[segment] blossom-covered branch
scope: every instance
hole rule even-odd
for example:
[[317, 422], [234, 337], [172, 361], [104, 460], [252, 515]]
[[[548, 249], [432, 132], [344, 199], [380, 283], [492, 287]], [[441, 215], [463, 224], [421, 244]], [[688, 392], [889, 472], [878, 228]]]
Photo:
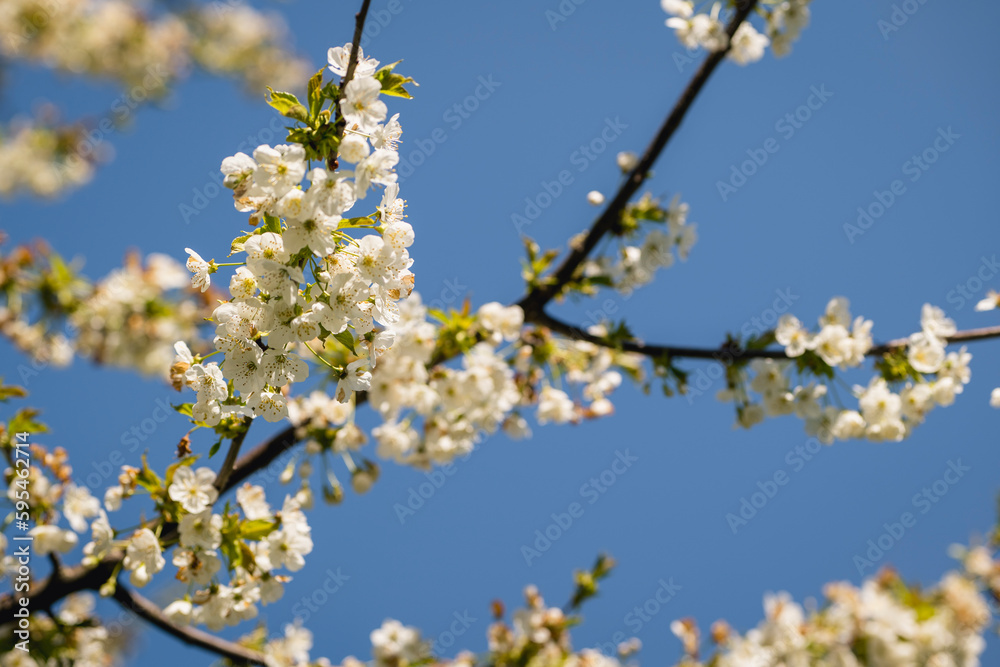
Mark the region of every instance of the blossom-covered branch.
[[178, 626], [165, 616], [158, 605], [120, 583], [115, 589], [113, 597], [125, 609], [133, 612], [137, 615], [163, 631], [179, 639], [186, 644], [202, 648], [230, 661], [234, 665], [267, 665], [265, 656], [261, 653], [195, 628]]
[[526, 319], [531, 320], [544, 310], [545, 306], [573, 282], [581, 265], [605, 235], [613, 230], [620, 224], [621, 216], [627, 205], [648, 177], [654, 164], [680, 125], [706, 83], [732, 47], [732, 37], [740, 26], [758, 4], [758, 0], [742, 0], [738, 5], [735, 14], [725, 29], [725, 34], [729, 37], [722, 48], [713, 51], [707, 56], [686, 87], [642, 156], [630, 171], [614, 196], [583, 237], [571, 244], [570, 250], [559, 266], [547, 277], [518, 301], [517, 305], [524, 309]]
[[[685, 358], [711, 360], [727, 362], [739, 359], [789, 359], [789, 355], [783, 350], [758, 348], [757, 349], [725, 344], [716, 348], [693, 347], [647, 343], [637, 339], [626, 339], [617, 341], [593, 334], [581, 328], [544, 313], [532, 318], [534, 323], [571, 338], [639, 354], [652, 358]], [[1000, 337], [1000, 326], [994, 326], [958, 331], [944, 338], [945, 343], [952, 344], [985, 340]], [[865, 352], [865, 356], [877, 357], [901, 348], [907, 348], [911, 342], [910, 338], [900, 338], [881, 344], [875, 345]]]

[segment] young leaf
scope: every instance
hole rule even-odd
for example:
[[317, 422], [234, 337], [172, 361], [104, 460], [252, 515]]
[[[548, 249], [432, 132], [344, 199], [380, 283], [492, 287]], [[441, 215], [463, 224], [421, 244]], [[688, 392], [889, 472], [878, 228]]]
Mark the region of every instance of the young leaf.
[[136, 478], [138, 484], [152, 493], [159, 491], [163, 485], [159, 477], [148, 465], [146, 454], [144, 453], [141, 458], [142, 463], [142, 467]]
[[259, 541], [274, 531], [277, 527], [276, 522], [265, 519], [245, 520], [240, 525], [239, 534], [242, 538], [255, 541]]
[[171, 405], [179, 414], [189, 417], [193, 416], [192, 415], [192, 411], [193, 403], [183, 403], [178, 405]]
[[166, 476], [166, 486], [169, 486], [172, 482], [174, 474], [179, 467], [184, 466], [190, 466], [198, 459], [198, 455], [190, 455], [170, 465], [167, 469], [165, 474]]
[[266, 98], [266, 102], [284, 116], [305, 123], [309, 123], [309, 113], [305, 106], [301, 104], [295, 95], [290, 93], [285, 92], [275, 91], [271, 88], [267, 87], [269, 98]]
[[334, 334], [334, 338], [350, 350], [352, 354], [357, 354], [355, 347], [355, 340], [353, 334], [347, 329], [338, 334]]
[[0, 402], [5, 402], [11, 398], [22, 398], [27, 396], [27, 391], [22, 387], [15, 385], [4, 385], [1, 377], [0, 380]]
[[374, 226], [377, 223], [370, 217], [358, 217], [354, 218], [342, 219], [338, 224], [337, 229], [357, 228]]
[[418, 85], [412, 78], [402, 75], [394, 73], [393, 70], [401, 61], [397, 61], [382, 68], [375, 73], [375, 77], [381, 84], [383, 93], [388, 95], [412, 99], [412, 95], [403, 87], [404, 84], [411, 83]]
[[310, 119], [315, 119], [321, 110], [324, 99], [322, 83], [324, 72], [326, 68], [322, 68], [314, 75], [309, 79], [307, 87], [309, 106], [309, 115]]

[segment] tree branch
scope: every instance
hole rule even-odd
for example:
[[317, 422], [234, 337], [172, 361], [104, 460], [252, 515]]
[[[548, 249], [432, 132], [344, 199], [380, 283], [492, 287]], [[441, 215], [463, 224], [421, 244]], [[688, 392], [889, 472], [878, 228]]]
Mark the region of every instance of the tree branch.
[[[119, 549], [90, 570], [82, 566], [64, 568], [59, 578], [48, 578], [33, 586], [30, 596], [34, 607], [48, 608], [69, 594], [85, 590], [97, 590], [111, 576], [124, 555]], [[620, 349], [653, 358], [669, 357], [711, 360], [723, 362], [735, 359], [771, 358], [776, 359], [787, 359], [783, 350], [748, 350], [733, 346], [707, 348], [649, 344], [636, 340], [622, 342]], [[289, 426], [239, 458], [219, 493], [224, 493], [268, 466], [301, 441], [305, 435], [297, 427]], [[612, 347], [602, 338], [595, 336], [580, 328], [543, 313], [531, 317], [531, 322], [573, 339], [585, 341], [605, 347]], [[1000, 325], [961, 331], [946, 339], [949, 344], [972, 342], [1000, 337]], [[14, 621], [15, 599], [11, 594], [0, 596], [0, 626]], [[878, 356], [893, 349], [908, 345], [908, 338], [899, 338], [871, 348], [866, 356]], [[166, 526], [161, 539], [168, 543], [176, 539], [176, 526]], [[355, 397], [359, 406], [366, 401], [366, 394], [360, 393]]]
[[[971, 342], [1000, 337], [1000, 326], [985, 327], [955, 332], [955, 334], [946, 338], [947, 344], [952, 344], [966, 342]], [[899, 338], [874, 347], [868, 352], [868, 356], [876, 356], [881, 355], [894, 349], [908, 346], [909, 342], [908, 338]]]
[[242, 419], [244, 427], [232, 440], [231, 444], [227, 452], [226, 458], [215, 480], [214, 485], [217, 491], [221, 493], [224, 489], [228, 488], [227, 483], [237, 459], [241, 445], [245, 439], [253, 420]]
[[192, 627], [182, 627], [173, 623], [167, 618], [156, 604], [137, 593], [130, 590], [119, 582], [115, 589], [114, 598], [121, 606], [169, 634], [188, 644], [207, 650], [227, 659], [237, 665], [266, 665], [264, 654]]
[[[364, 0], [360, 9], [355, 18], [355, 29], [352, 41], [352, 47], [347, 69], [339, 87], [337, 96], [332, 105], [333, 114], [339, 113], [339, 103], [345, 92], [347, 86], [353, 78], [357, 66], [357, 62], [360, 51], [360, 43], [370, 3], [370, 0]], [[346, 126], [342, 113], [336, 124], [335, 128], [338, 139], [342, 139]], [[337, 169], [337, 160], [338, 148], [329, 155], [327, 160], [329, 169]]]
[[[617, 345], [609, 344], [606, 339], [596, 336], [577, 326], [567, 323], [542, 312], [533, 316], [531, 322], [573, 339], [584, 341], [605, 347], [643, 355], [652, 358], [666, 357], [703, 359], [724, 362], [736, 359], [751, 359], [758, 358], [789, 359], [783, 350], [751, 349], [724, 345], [718, 348], [707, 348], [649, 344], [634, 339], [624, 341]], [[1000, 326], [994, 326], [960, 331], [946, 339], [948, 344], [969, 342], [1000, 337]], [[880, 356], [894, 349], [907, 347], [909, 343], [908, 338], [900, 338], [872, 347], [865, 355], [870, 357]]]
[[[527, 319], [534, 317], [572, 280], [579, 267], [602, 238], [619, 224], [621, 214], [627, 204], [647, 178], [652, 167], [667, 144], [680, 125], [698, 95], [729, 49], [728, 44], [726, 49], [711, 53], [702, 64], [683, 92], [636, 166], [629, 174], [608, 206], [594, 222], [580, 243], [574, 246], [553, 274], [542, 284], [529, 291], [517, 304], [524, 310]], [[741, 5], [727, 27], [727, 34], [731, 37], [757, 4], [759, 0], [748, 0]]]
[[[594, 223], [581, 243], [574, 247], [546, 283], [530, 291], [517, 303], [525, 312], [525, 321], [546, 327], [559, 334], [606, 347], [611, 347], [605, 340], [547, 314], [544, 308], [574, 276], [579, 267], [603, 236], [615, 227], [626, 204], [646, 179], [650, 169], [680, 124], [702, 88], [727, 52], [719, 51], [708, 56], [677, 102], [635, 169], [629, 175], [607, 208]], [[125, 554], [117, 550], [91, 569], [81, 566], [63, 568], [60, 575], [35, 584], [30, 592], [32, 605], [47, 608], [71, 593], [87, 590], [96, 590], [111, 577]], [[220, 495], [267, 467], [304, 438], [304, 433], [299, 427], [289, 426], [231, 463], [227, 460], [217, 481]], [[622, 342], [621, 349], [654, 358], [665, 356], [722, 361], [737, 358], [787, 358], [783, 350], [746, 350], [736, 346], [708, 348], [647, 344], [636, 339]], [[196, 633], [227, 646], [235, 646], [196, 630], [179, 628], [165, 619], [154, 604], [119, 586], [115, 596], [121, 603], [168, 632], [187, 641]], [[357, 16], [351, 59], [341, 86], [341, 93], [354, 74], [364, 23], [370, 0], [365, 0]], [[948, 338], [948, 344], [1000, 337], [1000, 326], [961, 331]], [[0, 597], [0, 626], [14, 621], [15, 598], [9, 594]], [[730, 37], [756, 5], [758, 0], [749, 0], [739, 9], [727, 28]], [[876, 356], [909, 343], [904, 337], [875, 347], [868, 352], [868, 356]], [[176, 526], [166, 525], [161, 537], [168, 544], [177, 539]], [[235, 660], [260, 665], [260, 654], [238, 647], [251, 653]], [[229, 452], [234, 458], [243, 440], [239, 437], [239, 444], [234, 440]], [[358, 407], [367, 400], [364, 392], [356, 395]], [[144, 615], [143, 604], [150, 606], [148, 616]], [[445, 362], [447, 358], [434, 358], [435, 363]], [[195, 643], [211, 650], [216, 648]]]
[[370, 0], [363, 0], [362, 6], [355, 17], [355, 30], [352, 42], [352, 50], [345, 77], [341, 83], [340, 91], [342, 96], [346, 86], [352, 79], [355, 71], [360, 50], [360, 42], [362, 37], [364, 25], [370, 4]]

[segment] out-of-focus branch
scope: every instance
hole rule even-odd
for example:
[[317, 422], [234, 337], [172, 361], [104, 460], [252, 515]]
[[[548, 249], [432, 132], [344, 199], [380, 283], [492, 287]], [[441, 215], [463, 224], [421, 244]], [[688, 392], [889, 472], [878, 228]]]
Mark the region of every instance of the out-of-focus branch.
[[167, 618], [156, 604], [133, 591], [119, 582], [115, 589], [114, 598], [122, 607], [134, 613], [158, 628], [188, 644], [210, 651], [237, 665], [266, 665], [264, 654], [192, 627], [182, 627], [173, 623]]

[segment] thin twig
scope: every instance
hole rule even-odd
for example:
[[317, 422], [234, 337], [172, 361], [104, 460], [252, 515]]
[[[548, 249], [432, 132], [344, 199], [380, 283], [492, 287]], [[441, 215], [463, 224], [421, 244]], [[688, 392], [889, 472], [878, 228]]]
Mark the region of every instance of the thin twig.
[[[671, 138], [679, 127], [696, 98], [712, 74], [728, 52], [729, 46], [725, 49], [711, 53], [704, 61], [679, 98], [658, 132], [635, 167], [628, 175], [616, 194], [579, 243], [573, 246], [558, 268], [544, 281], [525, 295], [518, 303], [529, 320], [538, 313], [573, 279], [580, 266], [604, 235], [614, 229], [619, 223], [621, 214], [630, 200], [647, 178], [652, 167]], [[731, 37], [757, 4], [758, 0], [749, 0], [739, 8], [727, 27], [727, 34]]]
[[114, 599], [123, 607], [157, 627], [187, 644], [204, 649], [227, 659], [235, 665], [266, 665], [265, 656], [261, 653], [195, 628], [178, 626], [169, 620], [156, 604], [128, 588], [119, 582], [115, 588]]
[[[370, 3], [370, 0], [364, 0], [360, 9], [355, 18], [355, 28], [351, 52], [347, 69], [339, 87], [338, 93], [332, 104], [333, 113], [339, 113], [339, 101], [344, 97], [347, 86], [353, 78], [357, 66], [357, 62], [360, 51], [360, 43]], [[335, 127], [337, 139], [342, 139], [346, 126], [346, 121], [341, 113]], [[339, 148], [339, 142], [338, 147], [327, 157], [328, 167], [334, 170], [337, 166], [337, 156]]]
[[351, 55], [346, 74], [341, 84], [340, 92], [342, 96], [348, 83], [352, 80], [357, 64], [358, 57], [360, 52], [360, 43], [366, 18], [370, 3], [370, 0], [364, 0], [360, 9], [355, 18], [356, 25], [353, 39]]
[[227, 482], [237, 461], [237, 457], [241, 446], [253, 422], [249, 420], [244, 419], [242, 429], [232, 440], [225, 459], [214, 483], [216, 490], [221, 493], [223, 489], [227, 488]]

